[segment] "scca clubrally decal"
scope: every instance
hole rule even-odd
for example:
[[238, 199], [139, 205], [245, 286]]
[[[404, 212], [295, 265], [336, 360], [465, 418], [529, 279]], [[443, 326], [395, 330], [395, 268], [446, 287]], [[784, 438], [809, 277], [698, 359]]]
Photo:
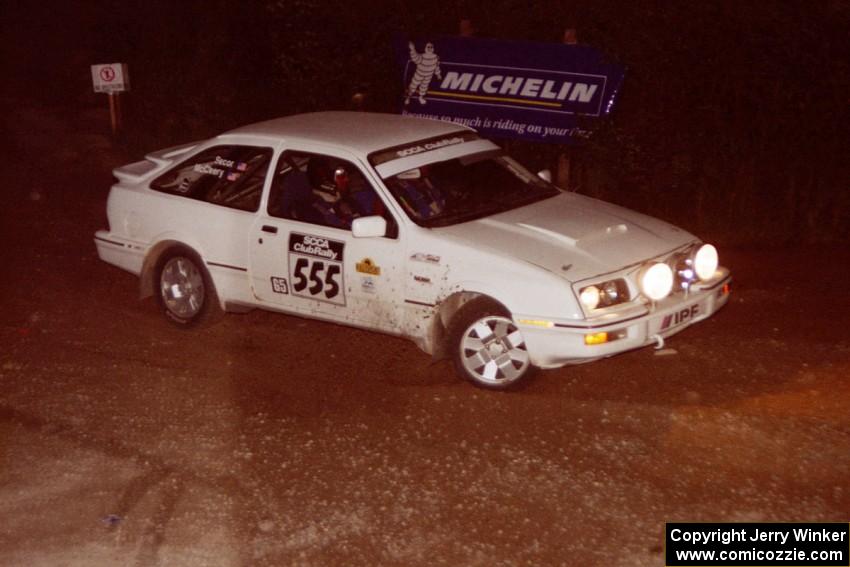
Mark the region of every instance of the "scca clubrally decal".
[[319, 236], [302, 234], [292, 232], [289, 239], [289, 273], [290, 291], [293, 295], [345, 306], [344, 279], [343, 268], [344, 242], [334, 240]]

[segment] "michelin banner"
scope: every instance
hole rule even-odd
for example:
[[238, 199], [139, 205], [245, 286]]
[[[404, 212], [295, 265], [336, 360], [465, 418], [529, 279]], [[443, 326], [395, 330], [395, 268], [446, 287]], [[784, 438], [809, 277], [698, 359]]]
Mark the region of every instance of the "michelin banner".
[[396, 53], [403, 70], [404, 98], [401, 113], [469, 125], [488, 137], [516, 138], [541, 142], [573, 144], [588, 136], [596, 121], [611, 112], [624, 78], [624, 67], [606, 61], [600, 51], [587, 46], [508, 41], [455, 37], [438, 37], [418, 41], [396, 40]]

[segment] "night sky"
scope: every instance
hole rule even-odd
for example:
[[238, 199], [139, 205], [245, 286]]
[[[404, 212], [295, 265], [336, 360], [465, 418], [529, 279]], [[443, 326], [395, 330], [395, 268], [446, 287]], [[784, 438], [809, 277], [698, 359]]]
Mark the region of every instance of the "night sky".
[[[354, 92], [367, 92], [367, 109], [396, 113], [401, 95], [399, 72], [391, 47], [393, 37], [435, 37], [457, 33], [459, 19], [470, 18], [479, 37], [560, 42], [565, 27], [576, 27], [580, 42], [597, 47], [628, 68], [624, 91], [612, 117], [589, 143], [573, 152], [583, 192], [669, 218], [694, 217], [690, 227], [724, 234], [731, 240], [780, 242], [842, 240], [850, 235], [848, 184], [848, 42], [850, 6], [847, 2], [743, 2], [695, 3], [639, 2], [624, 6], [617, 2], [543, 2], [531, 9], [514, 2], [429, 3], [428, 8], [388, 1], [354, 4], [340, 2], [242, 2], [219, 0], [212, 2], [5, 2], [3, 8], [4, 97], [9, 105], [31, 104], [77, 108], [105, 105], [104, 97], [92, 93], [89, 64], [121, 61], [129, 64], [133, 92], [124, 97], [128, 148], [135, 153], [213, 134], [245, 123], [303, 111], [350, 108]], [[553, 167], [559, 147], [513, 144], [512, 151], [535, 167]]]

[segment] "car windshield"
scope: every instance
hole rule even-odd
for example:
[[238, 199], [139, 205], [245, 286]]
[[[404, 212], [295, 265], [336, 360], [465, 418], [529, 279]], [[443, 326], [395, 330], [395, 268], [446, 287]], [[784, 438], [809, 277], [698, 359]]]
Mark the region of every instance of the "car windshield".
[[432, 162], [388, 177], [384, 181], [395, 198], [414, 222], [425, 227], [442, 227], [469, 221], [524, 206], [559, 194], [560, 190], [526, 169], [512, 158], [497, 150], [478, 153], [444, 161]]

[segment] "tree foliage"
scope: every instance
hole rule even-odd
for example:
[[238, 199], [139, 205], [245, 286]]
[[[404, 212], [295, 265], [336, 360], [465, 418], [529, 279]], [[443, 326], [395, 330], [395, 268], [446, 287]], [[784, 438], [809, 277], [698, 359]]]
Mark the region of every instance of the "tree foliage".
[[[480, 36], [537, 41], [560, 41], [565, 26], [577, 27], [580, 42], [597, 46], [629, 69], [619, 106], [587, 145], [572, 153], [581, 170], [580, 190], [666, 218], [692, 229], [734, 240], [801, 239], [814, 240], [850, 237], [849, 104], [850, 75], [847, 31], [850, 27], [850, 4], [843, 0], [801, 1], [688, 2], [599, 0], [591, 2], [543, 0], [532, 5], [517, 0], [415, 3], [381, 0], [357, 5], [339, 0], [287, 0], [248, 2], [233, 0], [187, 0], [183, 2], [148, 2], [115, 10], [98, 28], [95, 50], [110, 59], [130, 62], [132, 82], [132, 140], [145, 149], [208, 135], [245, 122], [298, 112], [349, 107], [354, 90], [368, 90], [370, 110], [397, 112], [402, 87], [390, 44], [395, 34], [420, 37], [456, 33], [459, 18], [471, 18]], [[552, 166], [560, 148], [541, 145], [511, 144], [537, 166]]]

